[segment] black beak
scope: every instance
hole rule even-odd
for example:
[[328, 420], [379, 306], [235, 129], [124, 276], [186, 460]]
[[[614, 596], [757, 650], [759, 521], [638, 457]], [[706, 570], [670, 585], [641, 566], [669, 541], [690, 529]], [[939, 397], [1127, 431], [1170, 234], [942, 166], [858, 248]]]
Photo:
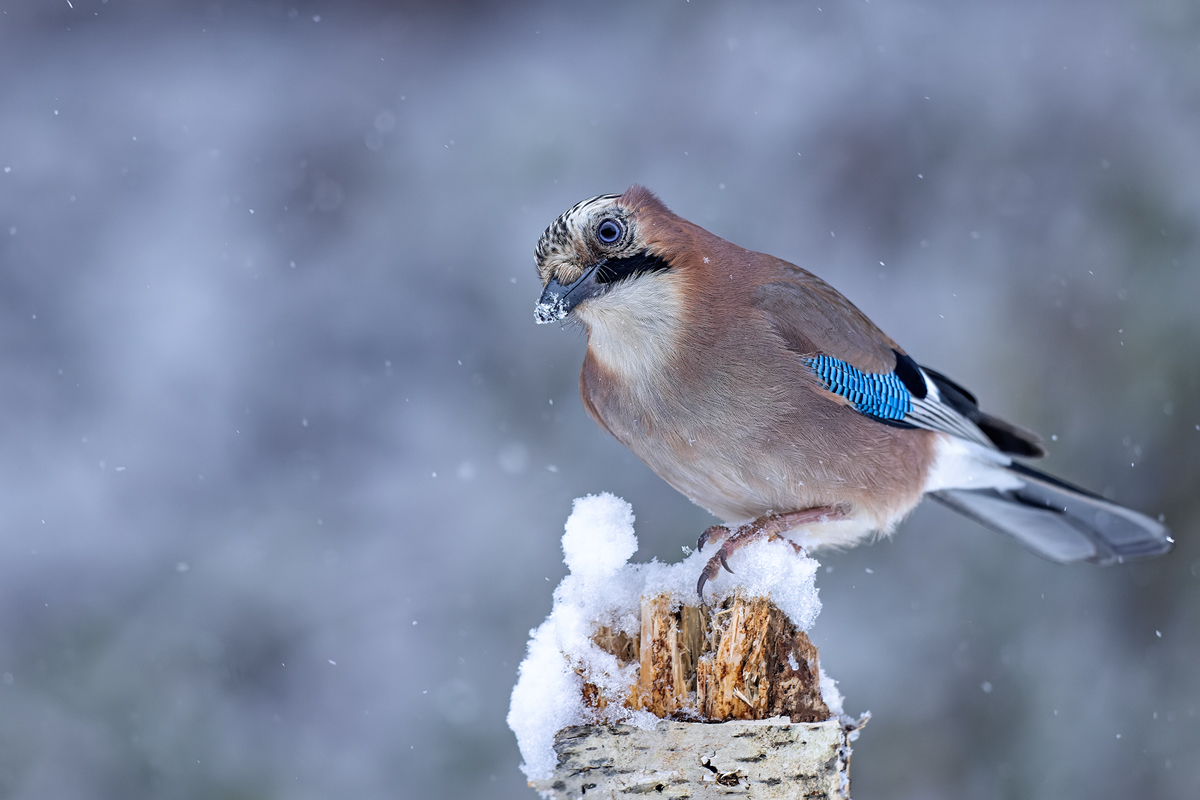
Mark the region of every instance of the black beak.
[[596, 282], [595, 273], [602, 262], [586, 270], [583, 275], [567, 287], [553, 279], [546, 285], [535, 309], [535, 320], [541, 324], [562, 320], [582, 301], [595, 296], [602, 291], [603, 285]]

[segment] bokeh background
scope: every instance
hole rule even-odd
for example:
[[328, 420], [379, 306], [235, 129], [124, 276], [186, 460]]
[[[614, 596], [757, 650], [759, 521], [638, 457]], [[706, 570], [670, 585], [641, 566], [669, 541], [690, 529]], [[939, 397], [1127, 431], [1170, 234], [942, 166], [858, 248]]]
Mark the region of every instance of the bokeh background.
[[1180, 798], [1200, 796], [1200, 14], [1195, 2], [941, 2], [814, 0], [790, 3], [547, 3], [165, 2], [158, 0], [5, 0], [0, 7], [0, 797], [21, 798], [531, 798], [504, 715], [528, 631], [544, 617], [563, 568], [558, 540], [573, 497], [607, 489], [631, 501], [645, 557], [674, 558], [710, 521], [587, 419], [576, 396], [582, 333], [534, 325], [533, 245], [546, 224], [578, 199], [644, 182], [679, 213], [738, 243], [803, 264], [839, 287], [917, 358], [973, 388], [987, 408], [1045, 433], [1051, 471], [1169, 521], [1179, 545], [1167, 559], [1112, 568], [1058, 567], [940, 507], [923, 505], [890, 541], [824, 557], [816, 642], [851, 711], [875, 714], [854, 752], [856, 798]]

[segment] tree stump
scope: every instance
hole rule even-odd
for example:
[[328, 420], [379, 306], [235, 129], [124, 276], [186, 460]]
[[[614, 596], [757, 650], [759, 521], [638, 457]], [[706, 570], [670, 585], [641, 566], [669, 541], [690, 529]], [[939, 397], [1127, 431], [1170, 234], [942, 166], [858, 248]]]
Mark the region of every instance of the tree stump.
[[[530, 784], [548, 798], [616, 797], [642, 793], [667, 797], [848, 798], [850, 743], [861, 725], [834, 718], [822, 697], [817, 650], [806, 635], [765, 597], [747, 598], [738, 593], [711, 607], [673, 604], [665, 594], [642, 600], [640, 637], [599, 628], [592, 640], [624, 664], [639, 663], [636, 684], [630, 688], [624, 705], [631, 710], [649, 712], [663, 720], [650, 729], [625, 724], [572, 726], [559, 732], [554, 740], [558, 763], [553, 777]], [[608, 701], [584, 674], [584, 702], [600, 711]]]

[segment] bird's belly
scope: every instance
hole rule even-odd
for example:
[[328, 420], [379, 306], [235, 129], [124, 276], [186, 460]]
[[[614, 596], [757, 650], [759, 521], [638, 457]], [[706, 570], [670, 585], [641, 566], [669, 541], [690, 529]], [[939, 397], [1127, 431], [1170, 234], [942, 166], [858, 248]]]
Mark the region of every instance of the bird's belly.
[[793, 460], [780, 458], [778, 453], [761, 453], [751, 464], [715, 458], [657, 460], [648, 441], [635, 450], [652, 469], [683, 494], [727, 523], [738, 524], [766, 515], [822, 507], [836, 507], [846, 515], [841, 519], [810, 525], [789, 532], [788, 537], [807, 548], [851, 546], [876, 532], [889, 531], [915, 505], [915, 501], [905, 502], [898, 507], [881, 508], [877, 502], [864, 502], [860, 492], [832, 487], [830, 480], [823, 485]]
[[691, 423], [681, 426], [656, 425], [644, 415], [636, 425], [620, 431], [610, 424], [614, 434], [660, 476], [680, 492], [727, 523], [739, 523], [765, 515], [826, 506], [844, 510], [845, 518], [792, 532], [792, 537], [807, 547], [849, 546], [876, 532], [889, 532], [920, 500], [920, 489], [887, 494], [874, 491], [882, 481], [863, 470], [872, 468], [873, 458], [857, 463], [852, 454], [827, 454], [819, 442], [793, 436], [785, 441], [769, 432], [751, 427], [710, 429]]
[[826, 402], [814, 403], [794, 387], [750, 393], [708, 382], [708, 391], [684, 395], [673, 390], [681, 382], [658, 376], [659, 382], [616, 380], [616, 376], [585, 368], [581, 384], [586, 405], [608, 430], [672, 486], [725, 522], [740, 522], [765, 515], [822, 507], [836, 507], [844, 513], [844, 521], [813, 527], [807, 543], [848, 545], [873, 531], [887, 532], [919, 502], [932, 454], [931, 432], [890, 427], [860, 415], [848, 407]]

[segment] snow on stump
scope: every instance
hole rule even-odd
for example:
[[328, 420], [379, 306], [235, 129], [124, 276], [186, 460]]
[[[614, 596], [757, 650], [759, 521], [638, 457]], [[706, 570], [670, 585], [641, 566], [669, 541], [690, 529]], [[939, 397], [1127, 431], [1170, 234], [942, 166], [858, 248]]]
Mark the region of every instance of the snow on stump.
[[546, 798], [612, 797], [646, 793], [665, 797], [848, 798], [850, 745], [864, 721], [845, 718], [836, 685], [820, 669], [817, 652], [806, 634], [821, 609], [815, 586], [816, 561], [799, 555], [785, 542], [751, 544], [730, 559], [734, 571], [709, 584], [715, 595], [701, 606], [693, 588], [707, 558], [696, 553], [677, 564], [627, 564], [637, 547], [631, 509], [623, 500], [608, 494], [577, 499], [562, 542], [570, 573], [555, 590], [552, 615], [534, 632], [513, 693], [508, 722], [517, 735], [530, 785]]

